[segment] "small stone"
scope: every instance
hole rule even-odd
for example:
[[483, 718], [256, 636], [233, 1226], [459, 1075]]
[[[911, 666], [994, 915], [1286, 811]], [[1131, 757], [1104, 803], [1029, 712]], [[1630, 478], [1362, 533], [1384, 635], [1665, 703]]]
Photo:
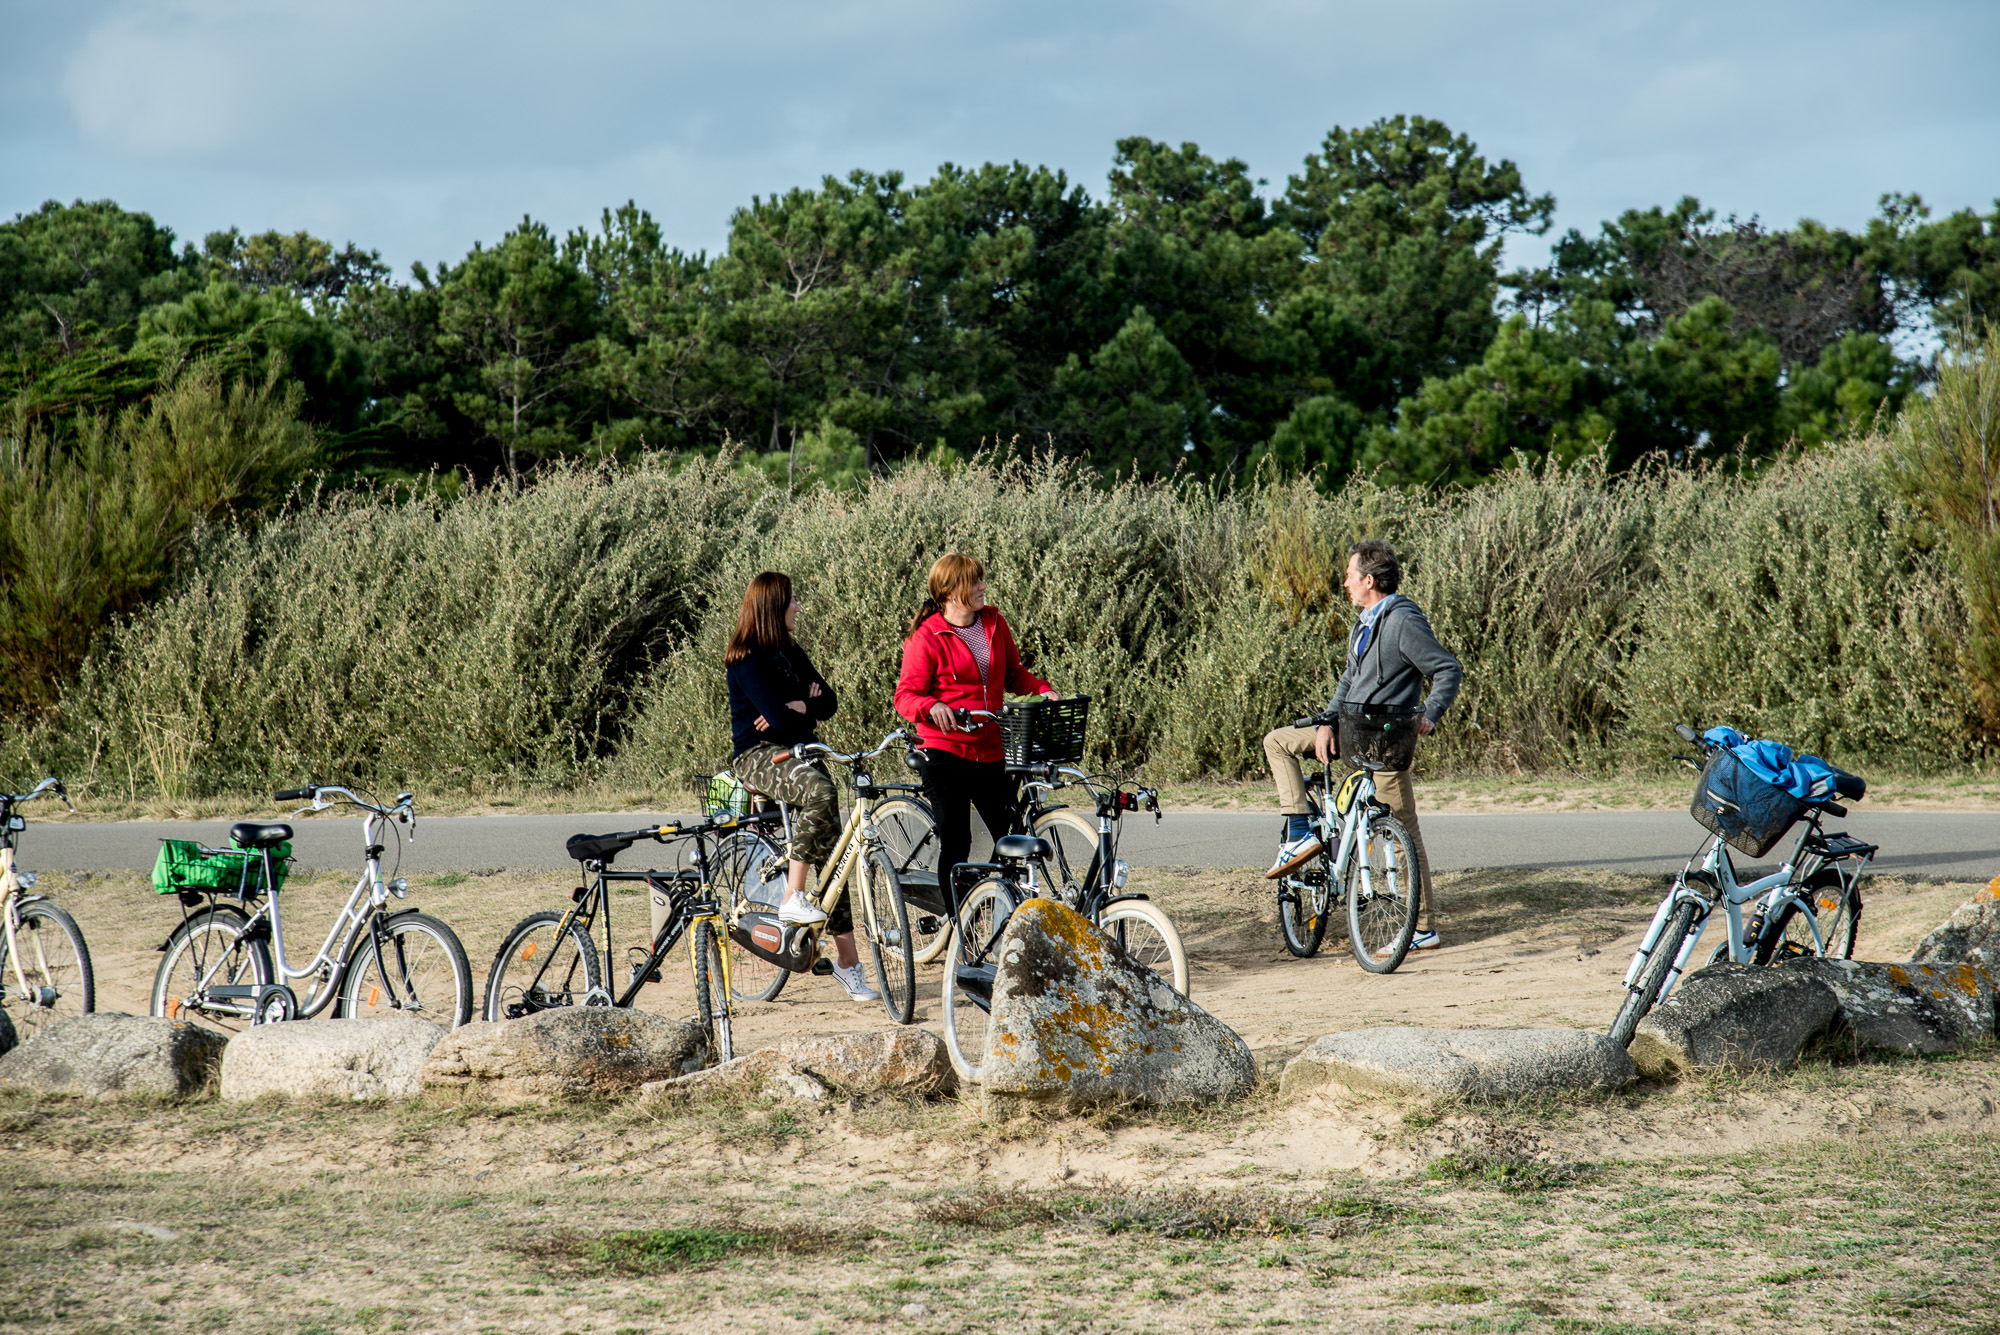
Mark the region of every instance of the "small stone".
[[1672, 993], [1640, 1022], [1628, 1051], [1640, 1072], [1656, 1076], [1697, 1069], [1753, 1070], [1791, 1065], [1807, 1042], [1823, 1033], [1839, 1014], [1840, 1004], [1831, 988], [1800, 970], [1728, 963], [1713, 965], [1686, 976]]
[[410, 1014], [366, 1018], [303, 1020], [252, 1026], [233, 1037], [224, 1051], [221, 1067], [220, 1096], [229, 1101], [251, 1100], [273, 1092], [295, 1097], [322, 1096], [358, 1101], [382, 1098], [412, 1098], [420, 1092], [424, 1063], [446, 1033], [443, 1027]]
[[26, 1087], [102, 1099], [129, 1094], [187, 1096], [208, 1085], [221, 1061], [228, 1041], [220, 1034], [184, 1021], [109, 1013], [95, 1013], [65, 1018], [0, 1057], [0, 1086]]
[[904, 1305], [900, 1310], [901, 1315], [908, 1317], [920, 1317], [928, 1315], [930, 1311], [927, 1305], [920, 1302], [911, 1302]]
[[1381, 1026], [1328, 1035], [1317, 1040], [1286, 1065], [1280, 1086], [1281, 1094], [1289, 1097], [1331, 1082], [1357, 1092], [1491, 1100], [1570, 1090], [1618, 1088], [1634, 1079], [1632, 1060], [1606, 1034], [1568, 1029], [1504, 1029], [1458, 1030]]

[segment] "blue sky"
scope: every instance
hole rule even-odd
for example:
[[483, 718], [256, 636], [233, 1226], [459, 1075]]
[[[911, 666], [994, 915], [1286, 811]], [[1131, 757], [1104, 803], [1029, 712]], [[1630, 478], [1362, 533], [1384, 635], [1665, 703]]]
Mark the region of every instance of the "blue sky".
[[300, 229], [378, 249], [394, 266], [461, 257], [474, 240], [495, 240], [526, 212], [561, 229], [594, 223], [602, 207], [636, 199], [684, 249], [719, 249], [731, 210], [749, 199], [864, 166], [926, 179], [939, 163], [1018, 159], [1058, 167], [1099, 195], [1117, 137], [1139, 134], [1242, 158], [1277, 191], [1329, 129], [1399, 112], [1436, 116], [1522, 168], [1529, 188], [1556, 194], [1559, 231], [1693, 192], [1721, 212], [1860, 227], [1886, 190], [1919, 191], [1939, 213], [2000, 197], [2000, 6], [1992, 3], [1588, 3], [1581, 0], [1423, 0], [1404, 4], [1234, 0], [1229, 3], [896, 0], [687, 4], [633, 0], [0, 0], [0, 217], [50, 199], [105, 198], [151, 213], [187, 240], [219, 227]]

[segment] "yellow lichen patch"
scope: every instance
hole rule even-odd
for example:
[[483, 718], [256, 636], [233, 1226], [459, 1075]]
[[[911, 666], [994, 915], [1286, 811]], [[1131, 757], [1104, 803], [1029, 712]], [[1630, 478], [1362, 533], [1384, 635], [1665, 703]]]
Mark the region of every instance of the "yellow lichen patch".
[[1038, 897], [1023, 903], [1015, 913], [1031, 915], [1027, 920], [1040, 927], [1046, 934], [1068, 946], [1074, 955], [1093, 966], [1101, 966], [1106, 941], [1086, 919], [1067, 907], [1053, 901]]
[[1891, 965], [1888, 972], [1892, 983], [1898, 987], [1907, 988], [1912, 985], [1909, 973], [1902, 966]]
[[1995, 876], [1985, 887], [1975, 894], [1973, 902], [1978, 903], [2000, 900], [2000, 876]]
[[1977, 995], [1979, 989], [1980, 971], [1975, 965], [1963, 964], [1953, 971], [1952, 984], [1959, 990], [1968, 995]]

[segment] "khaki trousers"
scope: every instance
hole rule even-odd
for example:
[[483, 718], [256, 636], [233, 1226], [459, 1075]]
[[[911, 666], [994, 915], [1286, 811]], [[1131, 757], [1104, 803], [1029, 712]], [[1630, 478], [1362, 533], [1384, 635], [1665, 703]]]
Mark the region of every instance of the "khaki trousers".
[[[1287, 815], [1306, 814], [1310, 809], [1300, 759], [1314, 754], [1315, 728], [1281, 727], [1268, 732], [1262, 741], [1276, 786], [1282, 812]], [[1435, 931], [1435, 892], [1416, 812], [1411, 771], [1403, 771], [1374, 773], [1378, 798], [1408, 830], [1418, 859], [1423, 895], [1420, 931]]]

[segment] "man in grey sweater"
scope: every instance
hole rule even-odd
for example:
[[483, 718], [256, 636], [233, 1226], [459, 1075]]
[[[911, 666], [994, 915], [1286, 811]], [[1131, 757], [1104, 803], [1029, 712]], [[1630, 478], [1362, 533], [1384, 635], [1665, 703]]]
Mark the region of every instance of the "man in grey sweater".
[[[1353, 702], [1384, 710], [1421, 710], [1416, 726], [1419, 736], [1433, 732], [1458, 692], [1463, 672], [1456, 657], [1438, 643], [1422, 610], [1398, 592], [1401, 565], [1393, 548], [1385, 541], [1370, 538], [1352, 546], [1345, 579], [1346, 594], [1362, 612], [1349, 636], [1345, 667], [1328, 710], [1336, 715], [1343, 703]], [[1310, 752], [1326, 765], [1337, 756], [1337, 734], [1331, 726], [1312, 728], [1280, 727], [1265, 735], [1264, 744], [1288, 826], [1268, 879], [1276, 879], [1306, 864], [1322, 850], [1307, 818], [1309, 806], [1299, 759]], [[1435, 949], [1443, 943], [1435, 929], [1434, 893], [1415, 808], [1410, 770], [1374, 774], [1378, 797], [1407, 829], [1415, 845], [1423, 891], [1423, 916], [1412, 949]]]

